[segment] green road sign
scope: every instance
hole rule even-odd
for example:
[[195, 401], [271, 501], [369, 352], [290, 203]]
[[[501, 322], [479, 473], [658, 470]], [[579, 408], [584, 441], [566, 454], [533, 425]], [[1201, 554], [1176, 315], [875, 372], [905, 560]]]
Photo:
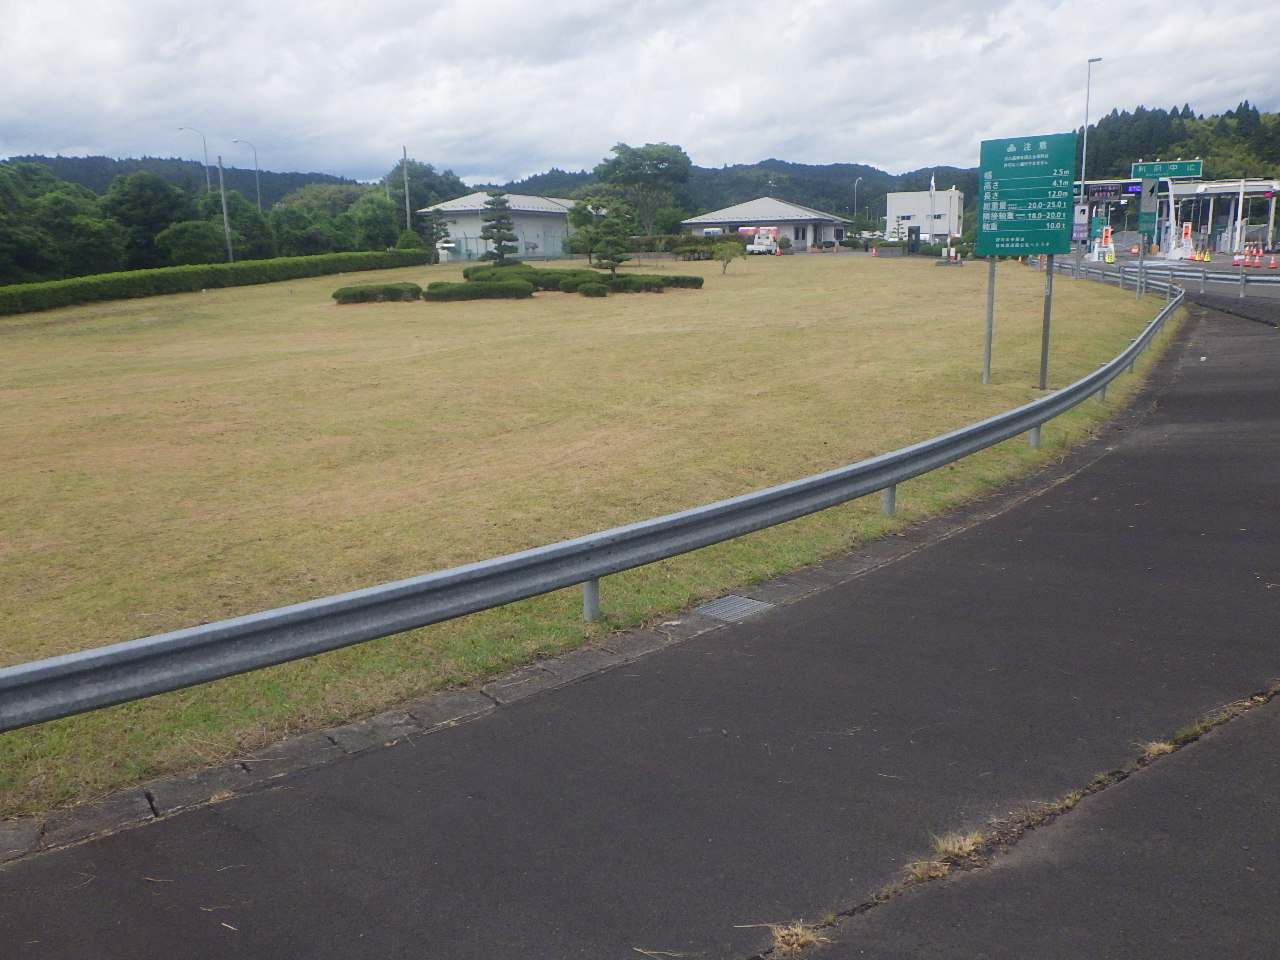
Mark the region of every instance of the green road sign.
[[1076, 135], [1071, 133], [985, 141], [981, 143], [980, 188], [981, 194], [977, 235], [977, 255], [982, 256], [1021, 256], [1070, 252], [1074, 201], [1073, 194], [1075, 171]]
[[1158, 178], [1200, 177], [1202, 173], [1202, 160], [1192, 160], [1137, 162], [1132, 163], [1131, 179]]

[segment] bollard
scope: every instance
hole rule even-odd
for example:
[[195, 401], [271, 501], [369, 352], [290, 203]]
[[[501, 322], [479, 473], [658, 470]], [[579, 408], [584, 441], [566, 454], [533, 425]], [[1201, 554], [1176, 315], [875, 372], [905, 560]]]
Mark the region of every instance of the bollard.
[[596, 578], [583, 583], [583, 621], [590, 623], [597, 622], [600, 618], [600, 595], [599, 591], [600, 581]]
[[894, 516], [896, 509], [896, 485], [891, 485], [883, 489], [882, 494], [882, 513], [886, 516]]

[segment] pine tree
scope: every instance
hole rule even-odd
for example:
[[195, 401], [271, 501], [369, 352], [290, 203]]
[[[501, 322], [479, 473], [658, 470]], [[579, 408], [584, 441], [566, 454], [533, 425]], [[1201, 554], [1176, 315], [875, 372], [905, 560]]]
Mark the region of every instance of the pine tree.
[[498, 267], [514, 261], [507, 255], [518, 252], [518, 237], [514, 230], [514, 222], [512, 218], [509, 203], [504, 192], [496, 190], [489, 193], [490, 199], [485, 202], [486, 210], [481, 213], [481, 219], [484, 224], [480, 232], [481, 238], [489, 244], [491, 248], [481, 255], [481, 260], [493, 260]]

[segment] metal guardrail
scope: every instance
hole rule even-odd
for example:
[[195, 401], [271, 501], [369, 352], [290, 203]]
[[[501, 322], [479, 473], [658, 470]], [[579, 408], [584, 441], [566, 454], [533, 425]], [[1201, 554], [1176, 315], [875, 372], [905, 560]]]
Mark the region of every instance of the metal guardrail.
[[1151, 288], [1158, 278], [1163, 278], [1168, 285], [1178, 280], [1185, 289], [1198, 284], [1198, 293], [1206, 293], [1208, 284], [1235, 286], [1238, 298], [1245, 298], [1248, 287], [1280, 287], [1280, 272], [1257, 273], [1258, 268], [1233, 268], [1230, 272], [1184, 267], [1169, 262], [1147, 261], [1140, 266], [1132, 262], [1120, 264], [1113, 268], [1105, 268], [1083, 264], [1078, 268], [1069, 262], [1059, 261], [1056, 265], [1058, 273], [1102, 281], [1143, 290]]
[[582, 583], [589, 617], [601, 578], [751, 533], [883, 490], [886, 513], [891, 511], [896, 485], [1027, 431], [1037, 444], [1041, 425], [1095, 394], [1104, 397], [1107, 384], [1129, 369], [1183, 298], [1180, 290], [1121, 355], [1079, 381], [1015, 409], [961, 429], [865, 461], [734, 498], [562, 542], [412, 578], [249, 615], [0, 669], [0, 732], [68, 716], [270, 666], [467, 615]]

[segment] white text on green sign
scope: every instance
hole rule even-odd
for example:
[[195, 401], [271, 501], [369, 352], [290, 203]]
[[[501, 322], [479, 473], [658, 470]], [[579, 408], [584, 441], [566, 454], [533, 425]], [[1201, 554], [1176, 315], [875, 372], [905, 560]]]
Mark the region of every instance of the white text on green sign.
[[1202, 160], [1136, 162], [1132, 163], [1131, 179], [1154, 178], [1200, 177], [1202, 173]]
[[1015, 256], [1069, 252], [1071, 240], [1075, 159], [1075, 134], [1056, 134], [1008, 140], [983, 141], [981, 146], [980, 197], [977, 253], [982, 256], [1001, 255]]

